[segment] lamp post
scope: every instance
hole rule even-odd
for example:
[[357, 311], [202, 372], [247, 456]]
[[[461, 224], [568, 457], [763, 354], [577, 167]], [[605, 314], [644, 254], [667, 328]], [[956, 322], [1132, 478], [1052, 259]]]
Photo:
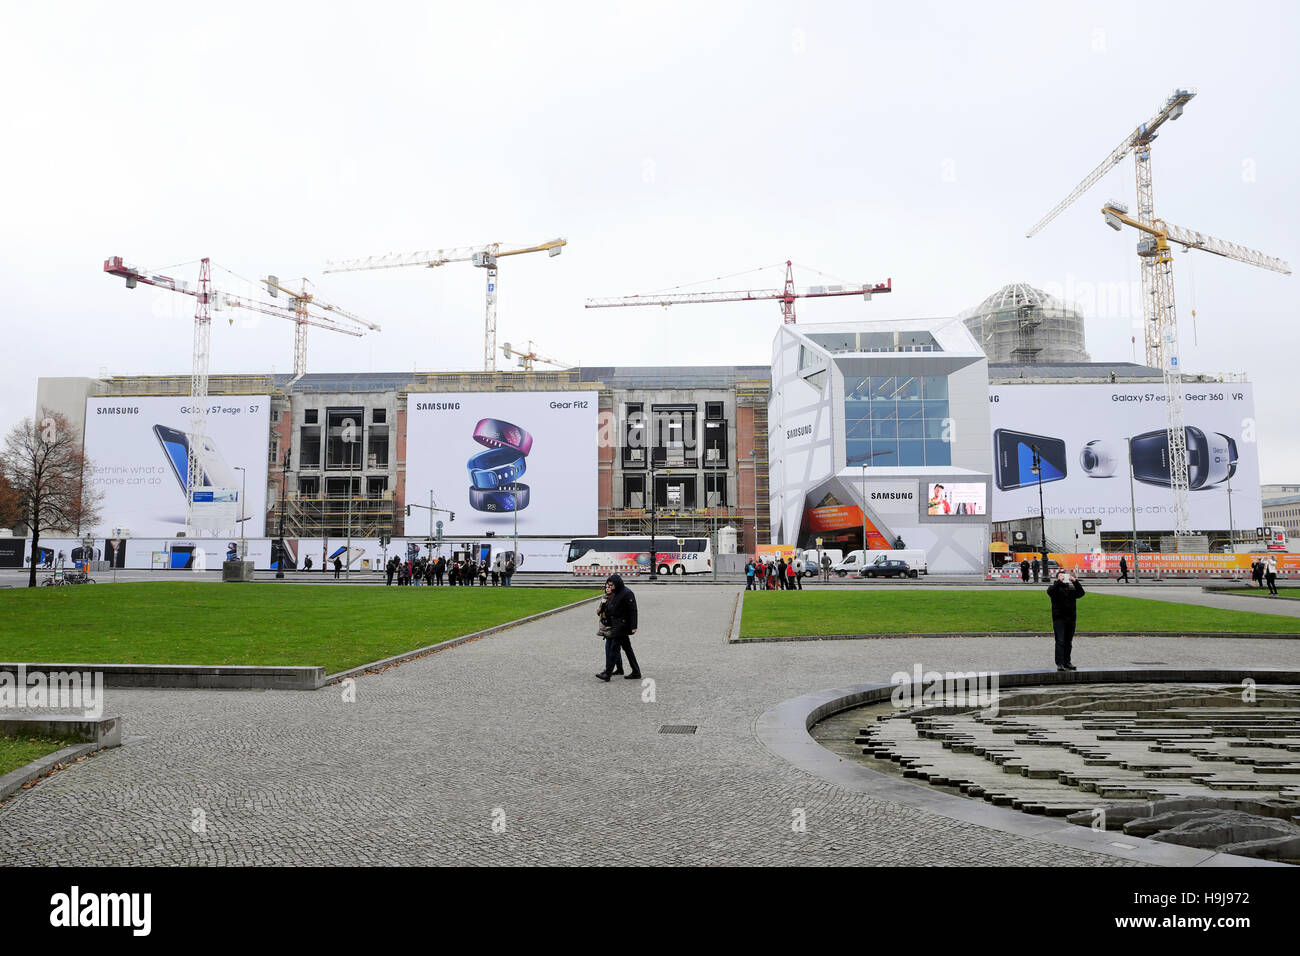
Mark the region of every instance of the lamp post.
[[345, 562], [344, 571], [346, 580], [350, 580], [351, 548], [351, 508], [354, 492], [353, 486], [354, 476], [354, 468], [356, 441], [349, 441], [349, 478], [347, 503], [346, 548], [344, 555]]
[[862, 541], [863, 553], [862, 566], [865, 567], [867, 546], [867, 523], [865, 505], [866, 500], [865, 491], [865, 476], [866, 460], [864, 459], [861, 468], [861, 474], [860, 495], [862, 522]]
[[1129, 456], [1128, 454], [1129, 464], [1130, 491], [1132, 534], [1133, 568], [1133, 583], [1137, 584], [1138, 574], [1138, 558], [1136, 516], [1134, 485], [1134, 473], [1132, 457], [1131, 438], [1128, 442]]
[[234, 470], [239, 470], [241, 474], [240, 517], [239, 522], [241, 531], [239, 557], [241, 561], [245, 560], [246, 556], [246, 468], [241, 466], [233, 466]]
[[277, 562], [276, 579], [284, 579], [284, 566], [286, 559], [286, 551], [284, 539], [284, 524], [285, 502], [287, 483], [287, 471], [291, 454], [291, 447], [287, 447], [284, 454], [282, 469], [281, 498], [279, 513], [279, 557]]
[[1237, 463], [1237, 460], [1230, 460], [1228, 464], [1227, 489], [1228, 503], [1229, 529], [1230, 534], [1229, 543], [1230, 552], [1235, 556], [1235, 532], [1232, 509], [1231, 498], [1232, 493], [1231, 484], [1231, 475]]
[[652, 460], [648, 465], [649, 469], [650, 485], [649, 492], [650, 496], [651, 530], [650, 569], [650, 582], [658, 582], [656, 531], [656, 500], [655, 477], [655, 467]]
[[1032, 466], [1032, 473], [1037, 476], [1040, 501], [1040, 539], [1041, 545], [1042, 567], [1044, 578], [1048, 577], [1048, 556], [1045, 532], [1045, 513], [1043, 501], [1041, 458], [1036, 445], [1030, 445], [1033, 453]]

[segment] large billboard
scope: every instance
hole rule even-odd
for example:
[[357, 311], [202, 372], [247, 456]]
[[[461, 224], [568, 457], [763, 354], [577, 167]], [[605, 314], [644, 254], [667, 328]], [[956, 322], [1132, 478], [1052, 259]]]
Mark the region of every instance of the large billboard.
[[[449, 538], [493, 532], [500, 537], [517, 533], [531, 535], [591, 535], [597, 531], [598, 499], [597, 425], [598, 392], [479, 392], [475, 393], [411, 393], [407, 401], [405, 501], [409, 504], [428, 504], [432, 490], [434, 506], [457, 513], [453, 523], [445, 513], [436, 518], [447, 522], [444, 535]], [[413, 518], [414, 527], [423, 527], [423, 519]]]
[[[86, 407], [85, 451], [93, 466], [88, 483], [103, 494], [100, 526], [91, 532], [102, 537], [121, 528], [120, 536], [169, 538], [185, 531], [188, 458], [193, 439], [190, 429], [190, 397], [155, 397], [89, 398]], [[209, 532], [220, 537], [259, 536], [264, 535], [269, 437], [269, 398], [265, 396], [210, 396], [206, 401], [205, 435], [199, 453], [204, 472], [196, 492], [196, 520], [202, 519], [206, 508], [209, 519], [198, 522]]]
[[[1132, 494], [1139, 530], [1174, 530], [1170, 487], [1165, 389], [1158, 381], [1151, 384], [1020, 385], [990, 387], [994, 464], [993, 521], [1005, 521], [1039, 516], [1039, 478], [1046, 517], [1100, 520], [1104, 532], [1132, 528], [1130, 497], [1130, 448], [1132, 467]], [[1229, 483], [1233, 525], [1240, 530], [1262, 525], [1259, 472], [1251, 385], [1241, 383], [1183, 384], [1183, 415], [1189, 467], [1189, 522], [1191, 531], [1226, 530], [1229, 526]]]

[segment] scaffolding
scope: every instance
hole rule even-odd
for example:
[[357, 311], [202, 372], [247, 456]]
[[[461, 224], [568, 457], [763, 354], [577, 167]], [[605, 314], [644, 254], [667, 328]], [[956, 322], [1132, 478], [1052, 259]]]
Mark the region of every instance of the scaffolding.
[[[284, 499], [284, 537], [291, 538], [344, 537], [371, 538], [394, 534], [395, 509], [392, 493], [387, 491], [381, 496], [359, 495], [303, 495], [291, 492]], [[280, 499], [268, 503], [267, 522], [266, 526], [268, 535], [279, 536]]]
[[1024, 364], [1090, 362], [1085, 346], [1084, 320], [1081, 313], [1048, 294], [1024, 283], [1015, 283], [1004, 287], [987, 298], [977, 307], [962, 314], [963, 321], [984, 350], [990, 363], [1012, 363]]

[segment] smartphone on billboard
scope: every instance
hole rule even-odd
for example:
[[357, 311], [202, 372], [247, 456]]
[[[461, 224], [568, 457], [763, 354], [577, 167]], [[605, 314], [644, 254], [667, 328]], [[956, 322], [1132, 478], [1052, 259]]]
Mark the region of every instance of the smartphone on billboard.
[[[200, 444], [198, 458], [202, 467], [201, 487], [214, 487], [235, 489], [240, 492], [238, 521], [245, 521], [248, 517], [242, 493], [243, 484], [221, 454], [213, 439], [209, 436], [204, 436]], [[154, 425], [153, 430], [168, 459], [183, 495], [187, 492], [189, 453], [193, 436], [189, 433], [163, 425]]]
[[365, 552], [365, 548], [341, 546], [328, 556], [331, 563], [336, 558], [341, 559], [344, 567], [349, 567], [361, 558]]
[[995, 429], [994, 436], [995, 482], [1000, 490], [1011, 490], [1038, 484], [1040, 476], [1033, 473], [1033, 461], [1036, 447], [1040, 460], [1041, 481], [1045, 483], [1064, 479], [1067, 475], [1066, 452], [1064, 441], [1054, 437], [1031, 434], [1008, 429]]

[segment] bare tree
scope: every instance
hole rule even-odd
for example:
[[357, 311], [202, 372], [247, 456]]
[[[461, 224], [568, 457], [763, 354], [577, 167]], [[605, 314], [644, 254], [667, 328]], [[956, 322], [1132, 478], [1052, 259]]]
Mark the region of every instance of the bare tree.
[[37, 557], [40, 535], [45, 531], [81, 533], [82, 528], [89, 530], [99, 521], [99, 506], [103, 495], [87, 486], [92, 467], [83, 452], [81, 437], [62, 414], [42, 408], [40, 422], [24, 419], [6, 435], [0, 457], [2, 470], [17, 497], [18, 519], [29, 527], [32, 538], [29, 587], [36, 586]]

